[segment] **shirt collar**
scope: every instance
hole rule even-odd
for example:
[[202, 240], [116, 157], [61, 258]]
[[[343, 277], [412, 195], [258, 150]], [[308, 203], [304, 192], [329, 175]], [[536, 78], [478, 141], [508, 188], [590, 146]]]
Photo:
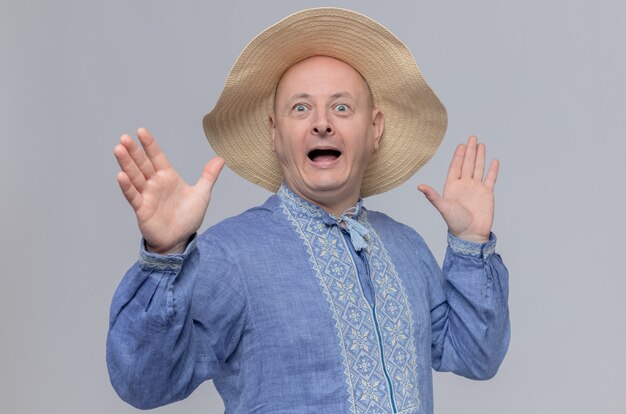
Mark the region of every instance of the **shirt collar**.
[[359, 199], [356, 205], [345, 210], [341, 215], [337, 216], [328, 213], [323, 208], [304, 199], [289, 189], [283, 181], [278, 191], [277, 195], [283, 204], [292, 212], [312, 218], [320, 218], [327, 226], [337, 225], [346, 229], [349, 233], [355, 250], [359, 251], [367, 246], [367, 240], [369, 237], [369, 231], [364, 225], [358, 222], [365, 220], [365, 209], [363, 206], [363, 200]]

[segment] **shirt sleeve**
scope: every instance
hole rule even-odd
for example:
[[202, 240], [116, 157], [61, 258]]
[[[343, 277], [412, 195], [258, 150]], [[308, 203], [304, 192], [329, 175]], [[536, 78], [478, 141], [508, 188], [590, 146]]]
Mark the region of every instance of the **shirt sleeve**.
[[495, 375], [507, 351], [510, 337], [510, 327], [508, 307], [508, 272], [500, 256], [495, 252], [496, 238], [492, 232], [488, 241], [481, 244], [458, 239], [451, 234], [448, 235], [448, 246], [442, 272], [433, 270], [437, 276], [435, 285], [431, 287], [432, 357], [433, 368], [438, 371], [448, 371], [473, 379], [489, 379]]
[[147, 252], [142, 244], [139, 259], [128, 271], [122, 280], [112, 300], [106, 357], [111, 383], [120, 397], [133, 406], [144, 409], [152, 408], [185, 398], [202, 382], [218, 375], [221, 365], [236, 349], [245, 325], [246, 303], [236, 262], [229, 250], [208, 236], [192, 239], [183, 254], [161, 255]]

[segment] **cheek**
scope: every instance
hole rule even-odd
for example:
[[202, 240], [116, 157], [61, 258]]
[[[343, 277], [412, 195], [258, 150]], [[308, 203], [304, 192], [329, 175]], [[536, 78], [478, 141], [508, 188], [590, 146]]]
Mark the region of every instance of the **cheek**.
[[287, 165], [294, 164], [298, 159], [301, 152], [295, 142], [288, 141], [284, 136], [277, 134], [274, 143], [274, 151], [281, 165]]
[[362, 135], [358, 136], [353, 136], [351, 140], [350, 139], [351, 144], [349, 150], [351, 154], [350, 158], [355, 162], [363, 162], [367, 163], [371, 160], [375, 152], [378, 148], [377, 142], [373, 138], [370, 132], [371, 131], [363, 130]]
[[285, 154], [291, 154], [299, 157], [305, 149], [306, 133], [308, 130], [305, 126], [297, 123], [291, 124], [290, 122], [288, 125], [284, 125], [280, 128], [275, 130], [275, 139], [274, 139], [276, 151], [279, 151]]

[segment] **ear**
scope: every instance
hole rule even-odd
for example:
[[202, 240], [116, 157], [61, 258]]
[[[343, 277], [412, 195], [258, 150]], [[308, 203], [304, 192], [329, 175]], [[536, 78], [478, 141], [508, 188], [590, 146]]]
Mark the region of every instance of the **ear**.
[[380, 144], [380, 139], [382, 136], [384, 129], [384, 113], [379, 109], [374, 108], [372, 114], [372, 124], [374, 135], [374, 149], [378, 151]]
[[271, 143], [272, 151], [276, 152], [275, 151], [275, 123], [273, 119], [273, 114], [268, 117], [269, 123], [270, 133], [271, 139]]

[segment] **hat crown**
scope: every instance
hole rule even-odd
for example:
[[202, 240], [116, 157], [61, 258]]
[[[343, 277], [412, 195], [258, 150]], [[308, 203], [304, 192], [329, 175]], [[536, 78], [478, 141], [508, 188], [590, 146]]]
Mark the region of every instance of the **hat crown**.
[[257, 35], [243, 50], [230, 72], [221, 95], [214, 109], [205, 116], [203, 122], [205, 134], [214, 151], [225, 159], [227, 165], [240, 176], [273, 192], [277, 191], [283, 179], [280, 167], [271, 147], [269, 117], [272, 113], [274, 96], [278, 82], [284, 72], [297, 62], [316, 55], [329, 56], [346, 62], [361, 74], [370, 87], [375, 105], [385, 114], [385, 130], [380, 140], [380, 147], [364, 174], [361, 189], [361, 197], [385, 192], [403, 183], [431, 158], [441, 142], [447, 126], [446, 110], [424, 79], [409, 49], [387, 29], [368, 17], [347, 9], [325, 7], [303, 10], [286, 17]]

